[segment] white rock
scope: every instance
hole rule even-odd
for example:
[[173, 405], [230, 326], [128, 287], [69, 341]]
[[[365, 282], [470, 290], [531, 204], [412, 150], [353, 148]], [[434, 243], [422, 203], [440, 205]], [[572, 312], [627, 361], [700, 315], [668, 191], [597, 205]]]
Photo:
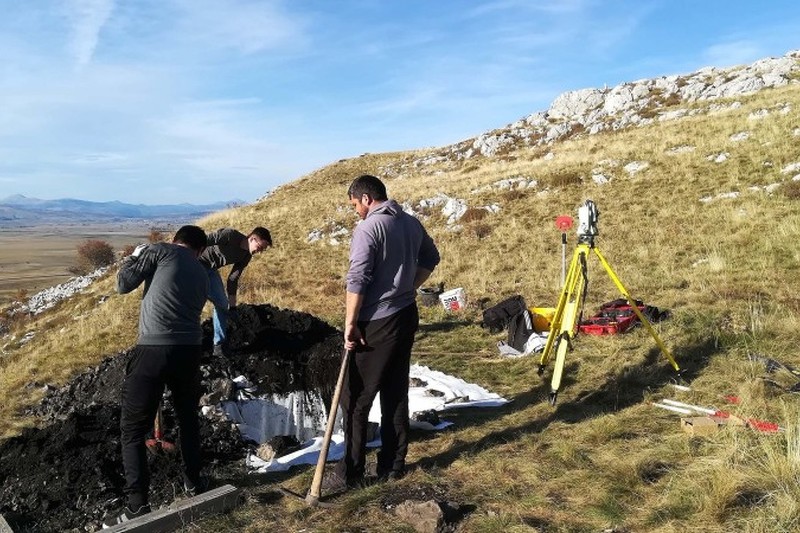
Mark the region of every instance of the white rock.
[[695, 152], [695, 146], [685, 145], [681, 145], [668, 149], [665, 153], [672, 155], [686, 153]]
[[800, 170], [800, 162], [795, 162], [788, 165], [781, 169], [781, 174], [789, 174], [797, 171]]
[[649, 163], [640, 161], [632, 161], [624, 166], [623, 168], [629, 175], [633, 175], [636, 173], [649, 167]]
[[447, 224], [451, 225], [458, 221], [464, 214], [467, 211], [468, 207], [465, 201], [455, 198], [449, 198], [442, 209], [443, 216], [447, 217]]
[[738, 142], [743, 141], [749, 138], [751, 134], [747, 131], [743, 131], [732, 135], [728, 139], [733, 142]]

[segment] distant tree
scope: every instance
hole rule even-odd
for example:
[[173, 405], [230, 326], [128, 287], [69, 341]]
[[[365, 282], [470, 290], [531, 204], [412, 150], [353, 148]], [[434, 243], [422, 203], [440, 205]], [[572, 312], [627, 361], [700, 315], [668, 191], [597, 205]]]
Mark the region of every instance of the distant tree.
[[151, 228], [150, 235], [149, 233], [148, 239], [150, 243], [154, 243], [163, 242], [165, 239], [165, 234], [157, 228]]
[[75, 270], [69, 270], [74, 273], [77, 271], [84, 274], [110, 264], [114, 262], [115, 258], [114, 250], [108, 242], [94, 239], [89, 239], [77, 246], [78, 264]]
[[133, 252], [137, 246], [130, 244], [126, 245], [125, 245], [121, 253], [121, 257], [125, 257], [130, 256]]

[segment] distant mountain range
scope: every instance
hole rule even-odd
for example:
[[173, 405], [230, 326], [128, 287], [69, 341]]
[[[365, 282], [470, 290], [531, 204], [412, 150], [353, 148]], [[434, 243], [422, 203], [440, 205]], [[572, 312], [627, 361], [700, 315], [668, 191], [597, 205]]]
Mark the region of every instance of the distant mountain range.
[[104, 202], [96, 202], [74, 199], [45, 200], [18, 195], [13, 195], [0, 200], [0, 225], [5, 227], [38, 225], [53, 223], [76, 223], [144, 220], [175, 221], [189, 221], [234, 205], [241, 205], [242, 201], [234, 200], [202, 205], [195, 205], [186, 203], [173, 205], [157, 205], [129, 204], [118, 201]]

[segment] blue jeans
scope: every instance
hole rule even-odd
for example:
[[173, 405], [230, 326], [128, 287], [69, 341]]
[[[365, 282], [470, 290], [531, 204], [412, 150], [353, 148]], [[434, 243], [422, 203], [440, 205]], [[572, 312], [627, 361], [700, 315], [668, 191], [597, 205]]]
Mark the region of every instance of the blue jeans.
[[207, 267], [209, 282], [208, 298], [212, 303], [214, 307], [213, 316], [214, 345], [222, 344], [225, 339], [225, 333], [228, 315], [229, 303], [226, 291], [220, 275], [218, 271]]

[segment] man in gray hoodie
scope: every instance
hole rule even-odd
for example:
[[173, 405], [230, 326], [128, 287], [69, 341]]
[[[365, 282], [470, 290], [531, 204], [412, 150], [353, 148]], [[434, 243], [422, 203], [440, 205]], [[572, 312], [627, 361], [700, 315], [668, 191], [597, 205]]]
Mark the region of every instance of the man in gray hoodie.
[[122, 294], [129, 293], [144, 283], [139, 320], [139, 336], [128, 363], [122, 390], [121, 433], [122, 460], [125, 472], [127, 505], [119, 515], [113, 516], [103, 524], [104, 529], [150, 512], [148, 501], [149, 481], [145, 441], [146, 434], [153, 429], [153, 422], [166, 385], [172, 391], [172, 399], [180, 428], [180, 443], [184, 466], [184, 489], [191, 494], [203, 490], [203, 482], [200, 477], [201, 466], [198, 409], [200, 394], [200, 361], [202, 350], [201, 313], [207, 298], [208, 275], [198, 259], [206, 245], [206, 234], [198, 226], [183, 226], [176, 233], [172, 243], [158, 243], [139, 248], [122, 262], [117, 279], [117, 291]]
[[346, 279], [346, 311], [344, 337], [345, 350], [355, 351], [346, 373], [340, 403], [344, 416], [345, 456], [323, 482], [325, 491], [340, 491], [359, 484], [365, 475], [366, 435], [369, 411], [375, 397], [380, 391], [381, 417], [380, 429], [382, 444], [377, 460], [377, 476], [383, 479], [398, 479], [404, 475], [409, 430], [408, 391], [410, 355], [419, 321], [416, 299], [416, 291], [430, 275], [440, 260], [439, 252], [423, 226], [417, 219], [403, 211], [396, 201], [388, 199], [385, 186], [377, 177], [363, 174], [354, 180], [348, 190], [349, 201], [362, 220], [353, 231], [350, 252], [350, 264]]

